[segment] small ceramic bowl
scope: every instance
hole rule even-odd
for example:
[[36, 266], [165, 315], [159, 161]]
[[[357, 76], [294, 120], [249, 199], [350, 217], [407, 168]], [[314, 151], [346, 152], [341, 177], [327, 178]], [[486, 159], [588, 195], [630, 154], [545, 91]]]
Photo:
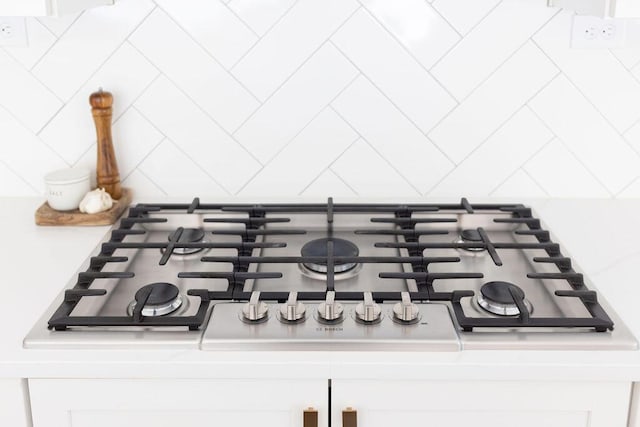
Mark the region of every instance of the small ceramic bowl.
[[69, 168], [50, 172], [45, 176], [46, 192], [47, 201], [50, 207], [59, 211], [67, 211], [77, 209], [81, 200], [90, 190], [90, 170], [82, 168]]

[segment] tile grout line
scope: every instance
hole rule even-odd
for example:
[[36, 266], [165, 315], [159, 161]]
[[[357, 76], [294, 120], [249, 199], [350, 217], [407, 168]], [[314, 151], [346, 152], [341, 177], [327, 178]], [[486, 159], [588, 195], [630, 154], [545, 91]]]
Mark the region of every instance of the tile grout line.
[[[219, 122], [207, 111], [203, 108], [187, 93], [175, 82], [171, 78], [165, 74], [161, 72], [159, 77], [162, 76], [174, 87], [183, 95], [201, 112], [225, 134], [229, 137], [229, 139], [239, 146], [252, 158], [259, 164], [262, 164], [256, 156], [248, 150], [239, 142], [233, 137], [233, 134], [228, 131], [225, 127], [221, 126]], [[132, 43], [130, 44], [148, 61], [155, 66], [155, 63], [151, 60]]]
[[[231, 74], [234, 68], [246, 57], [265, 36], [271, 32], [273, 28], [283, 20], [286, 15], [288, 15], [291, 10], [298, 4], [299, 0], [295, 0], [283, 13], [262, 35], [258, 37], [258, 39], [255, 44], [250, 47], [228, 70]], [[231, 2], [224, 4], [230, 9], [229, 5]]]
[[[438, 79], [433, 76], [428, 68], [424, 66], [421, 62], [408, 48], [402, 41], [395, 36], [376, 15], [365, 6], [363, 4], [363, 8], [370, 17], [379, 25], [380, 25], [387, 35], [389, 35], [396, 43], [400, 45], [401, 49], [413, 59], [417, 64], [421, 68], [436, 82], [438, 86], [447, 93], [456, 104], [456, 106], [459, 105], [457, 98], [452, 94], [446, 86], [441, 83]], [[453, 47], [443, 54], [441, 58], [447, 55]], [[362, 0], [358, 0], [361, 4], [362, 4]], [[336, 44], [332, 39], [332, 43]], [[454, 107], [452, 110], [456, 108]]]
[[[570, 84], [571, 87], [575, 89], [606, 123], [622, 140], [631, 150], [640, 161], [640, 155], [620, 132], [597, 107], [590, 98], [588, 98], [576, 84], [565, 74], [560, 66], [540, 47], [536, 41], [532, 39], [532, 41], [545, 56], [561, 71], [560, 75], [565, 77], [566, 81]], [[580, 163], [606, 190], [614, 198], [614, 192], [609, 189], [608, 186], [604, 185], [600, 179], [578, 158], [572, 150], [568, 150]], [[566, 149], [570, 148], [561, 140]], [[632, 180], [633, 181], [639, 176], [635, 176]], [[558, 78], [558, 75], [554, 80]]]
[[[354, 194], [358, 194], [346, 181], [331, 169], [331, 166], [351, 148], [355, 143], [361, 139], [360, 135], [356, 134], [357, 136], [352, 142], [348, 144], [346, 148], [324, 168], [321, 172], [304, 187], [298, 194], [300, 196], [327, 171], [330, 171], [351, 190]], [[327, 107], [332, 109], [334, 107]]]
[[[494, 193], [512, 177], [520, 170], [524, 170], [527, 163], [528, 163], [539, 154], [548, 146], [550, 145], [553, 140], [557, 138], [552, 132], [551, 137], [539, 148], [519, 165], [516, 169], [497, 185], [488, 193], [490, 197]], [[547, 193], [545, 189], [541, 187], [536, 183], [541, 189], [545, 193]], [[546, 125], [543, 123], [544, 127]]]
[[259, 105], [263, 102], [248, 88], [226, 67], [211, 53], [197, 40], [192, 36], [190, 32], [185, 29], [180, 23], [175, 20], [173, 16], [168, 13], [160, 7], [157, 8], [164, 13], [171, 21], [175, 25], [183, 32], [187, 35], [190, 40], [207, 56], [213, 60], [221, 69], [241, 86]]
[[[467, 37], [484, 21], [486, 20], [488, 16], [492, 14], [498, 7], [502, 2], [502, 0], [499, 0], [490, 10], [486, 12], [484, 16], [474, 24], [460, 40], [456, 43], [439, 59], [431, 66], [430, 70], [432, 70], [447, 56]], [[437, 10], [437, 9], [432, 2], [431, 7]], [[454, 99], [458, 99], [454, 97]]]
[[327, 104], [320, 108], [318, 112], [305, 124], [304, 124], [300, 130], [295, 133], [281, 148], [266, 161], [260, 170], [249, 179], [241, 188], [236, 194], [237, 194], [247, 186], [257, 175], [257, 174], [263, 170], [279, 155], [290, 145], [293, 143], [296, 138], [316, 120], [318, 116], [323, 113], [326, 109], [330, 107], [332, 102], [342, 94], [360, 75], [356, 75], [353, 79], [344, 86]]
[[[372, 145], [357, 129], [353, 128], [360, 137], [375, 153], [401, 177], [410, 187], [420, 195], [425, 194], [422, 192], [401, 173], [396, 166], [395, 166]], [[343, 120], [348, 123], [349, 123], [343, 115], [335, 108], [331, 106], [334, 112]]]
[[330, 42], [330, 37], [342, 27], [359, 9], [358, 7], [352, 14], [347, 17], [343, 23], [338, 26], [338, 27], [326, 40], [319, 44], [317, 48], [299, 64], [291, 74], [268, 96], [265, 99], [260, 106], [235, 129], [232, 134], [233, 136], [240, 131], [248, 121], [256, 115], [260, 109], [270, 101], [292, 78], [297, 75], [300, 70], [321, 50], [323, 46]]
[[[396, 110], [401, 114], [403, 118], [407, 120], [433, 147], [443, 155], [445, 159], [455, 166], [457, 164], [438, 146], [433, 141], [401, 108], [368, 76], [355, 64], [348, 55], [344, 52], [331, 40], [327, 41], [332, 44], [359, 72], [361, 76], [367, 80], [393, 107]], [[446, 114], [448, 115], [458, 107], [454, 107]]]

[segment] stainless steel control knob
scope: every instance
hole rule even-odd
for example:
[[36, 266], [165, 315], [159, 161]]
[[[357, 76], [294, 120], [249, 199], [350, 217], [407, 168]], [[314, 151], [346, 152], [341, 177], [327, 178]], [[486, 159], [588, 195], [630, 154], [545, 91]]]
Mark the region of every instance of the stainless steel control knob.
[[281, 305], [280, 310], [280, 319], [287, 322], [295, 322], [303, 320], [305, 316], [306, 308], [302, 303], [297, 301], [297, 292], [292, 290], [289, 294], [288, 299], [286, 303]]
[[419, 317], [419, 311], [418, 306], [411, 301], [410, 294], [407, 292], [402, 292], [401, 295], [402, 301], [394, 305], [393, 310], [394, 319], [401, 322], [406, 323], [412, 323], [418, 321]]
[[251, 295], [249, 302], [244, 306], [242, 310], [242, 314], [243, 320], [248, 322], [257, 323], [262, 322], [267, 320], [268, 311], [268, 307], [266, 303], [259, 301], [260, 292], [254, 290]]
[[355, 309], [355, 313], [358, 320], [365, 323], [374, 323], [378, 322], [381, 318], [381, 309], [379, 305], [373, 301], [372, 292], [364, 292], [364, 301], [358, 304]]
[[342, 304], [335, 302], [335, 291], [328, 291], [326, 295], [325, 301], [319, 304], [318, 309], [318, 317], [322, 320], [328, 322], [332, 322], [337, 321], [341, 319], [344, 311]]

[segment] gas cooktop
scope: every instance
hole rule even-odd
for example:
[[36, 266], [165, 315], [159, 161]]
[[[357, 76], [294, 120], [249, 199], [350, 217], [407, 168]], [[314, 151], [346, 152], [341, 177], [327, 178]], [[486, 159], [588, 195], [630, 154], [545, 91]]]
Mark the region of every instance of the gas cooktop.
[[317, 204], [208, 204], [196, 199], [186, 204], [140, 204], [133, 206], [84, 266], [25, 339], [25, 347], [190, 347], [208, 350], [264, 350], [295, 349], [456, 351], [463, 349], [637, 349], [637, 341], [568, 258], [529, 208], [521, 204], [472, 204], [465, 199], [453, 204], [400, 204], [333, 203], [333, 199]]

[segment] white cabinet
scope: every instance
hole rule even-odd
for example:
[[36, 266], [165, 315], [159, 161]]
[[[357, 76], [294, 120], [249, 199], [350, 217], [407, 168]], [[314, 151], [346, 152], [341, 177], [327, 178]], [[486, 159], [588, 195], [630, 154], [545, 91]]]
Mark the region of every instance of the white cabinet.
[[86, 9], [97, 6], [114, 4], [114, 0], [0, 0], [0, 16], [35, 16], [54, 15], [54, 16], [77, 12]]
[[33, 427], [129, 427], [152, 426], [156, 427], [255, 426], [303, 427], [303, 413], [306, 408], [313, 407], [318, 411], [319, 426], [327, 427], [328, 423], [328, 397], [326, 380], [213, 380], [183, 379], [179, 380], [147, 379], [97, 379], [93, 380], [77, 379], [29, 379]]
[[[401, 426], [424, 427], [430, 426], [447, 427], [541, 427], [626, 427], [629, 407], [630, 383], [549, 383], [527, 382], [450, 382], [334, 380], [332, 388], [332, 426], [342, 426], [342, 411], [349, 407], [356, 411], [358, 427], [378, 427]], [[348, 423], [343, 427], [356, 427]]]
[[[302, 422], [305, 409], [312, 407], [318, 411], [318, 426], [328, 427], [330, 414], [333, 427], [388, 427], [392, 426], [437, 427], [627, 427], [629, 411], [631, 384], [622, 382], [535, 382], [340, 380], [333, 380], [329, 397], [328, 381], [319, 380], [110, 379], [29, 379], [33, 427], [138, 427], [142, 425], [165, 427], [200, 427], [204, 425], [227, 426], [243, 426], [256, 425], [286, 427], [309, 427]], [[351, 407], [358, 423], [343, 423], [342, 412]]]

